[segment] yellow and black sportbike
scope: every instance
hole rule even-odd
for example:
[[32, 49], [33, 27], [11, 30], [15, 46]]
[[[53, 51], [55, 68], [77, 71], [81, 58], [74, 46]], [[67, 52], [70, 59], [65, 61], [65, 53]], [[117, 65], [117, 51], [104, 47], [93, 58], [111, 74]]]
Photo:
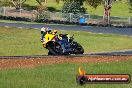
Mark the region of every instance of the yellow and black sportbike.
[[58, 34], [57, 36], [57, 31], [53, 30], [55, 31], [48, 31], [44, 37], [44, 41], [42, 41], [43, 47], [49, 50], [48, 55], [63, 55], [78, 54], [83, 54], [84, 53], [84, 49], [83, 48], [79, 43], [75, 42], [73, 36], [71, 37], [67, 34]]

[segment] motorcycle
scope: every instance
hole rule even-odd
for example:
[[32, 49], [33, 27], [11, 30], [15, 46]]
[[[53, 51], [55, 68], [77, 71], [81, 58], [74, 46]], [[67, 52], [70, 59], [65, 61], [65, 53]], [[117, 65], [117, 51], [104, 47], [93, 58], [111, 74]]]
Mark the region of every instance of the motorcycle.
[[43, 47], [49, 50], [48, 55], [63, 55], [78, 54], [83, 54], [84, 53], [84, 49], [83, 48], [79, 43], [75, 42], [73, 36], [69, 37], [71, 36], [68, 34], [58, 34], [57, 36], [57, 32], [52, 31], [48, 31], [45, 36], [44, 42], [43, 40], [42, 43]]

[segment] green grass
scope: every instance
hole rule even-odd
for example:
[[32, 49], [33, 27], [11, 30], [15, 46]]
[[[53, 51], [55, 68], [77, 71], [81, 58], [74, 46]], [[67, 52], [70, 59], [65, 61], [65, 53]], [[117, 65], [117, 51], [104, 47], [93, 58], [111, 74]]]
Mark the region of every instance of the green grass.
[[[115, 16], [128, 17], [128, 16], [132, 17], [132, 14], [129, 13], [129, 7], [127, 3], [123, 2], [117, 2], [113, 3], [113, 5], [111, 11], [111, 16]], [[99, 6], [95, 9], [91, 7], [86, 5], [85, 7], [87, 7], [87, 11], [91, 14], [98, 15], [103, 15], [104, 9], [105, 8], [101, 5]]]
[[1, 31], [0, 32], [0, 55], [28, 55], [45, 54], [47, 53], [46, 49], [43, 49], [40, 41], [40, 30], [33, 30], [29, 29], [27, 30], [23, 29], [9, 28], [0, 28]]
[[[132, 14], [129, 13], [129, 7], [128, 3], [124, 0], [122, 1], [114, 2], [112, 8], [111, 12], [111, 16], [119, 16], [126, 17], [131, 16], [132, 18]], [[84, 4], [85, 8], [87, 8], [87, 12], [92, 15], [103, 15], [104, 10], [103, 5], [98, 6], [96, 9], [93, 8], [87, 4]], [[60, 2], [58, 5], [54, 0], [47, 0], [47, 7], [52, 7], [56, 9], [57, 10], [61, 10], [64, 2]], [[38, 6], [38, 5], [35, 0], [29, 0], [25, 2], [31, 6]]]
[[28, 0], [24, 3], [27, 4], [29, 4], [31, 6], [38, 6], [39, 5], [36, 0]]
[[87, 84], [83, 86], [77, 85], [76, 80], [76, 76], [78, 73], [78, 67], [81, 66], [85, 69], [87, 74], [128, 74], [132, 75], [132, 61], [128, 61], [130, 62], [120, 62], [108, 63], [84, 64], [75, 64], [69, 63], [53, 65], [45, 65], [34, 68], [30, 68], [26, 69], [27, 68], [19, 69], [13, 69], [1, 70], [0, 73], [0, 88], [130, 88], [132, 87], [132, 83], [128, 84]]
[[[41, 35], [40, 34], [40, 30], [32, 29], [25, 29], [9, 28], [5, 28], [1, 27], [0, 30], [0, 56], [25, 55], [42, 55], [47, 54], [48, 51], [42, 47], [40, 40]], [[113, 35], [107, 34], [94, 34], [86, 32], [67, 31], [66, 31], [59, 31], [59, 33], [67, 33], [71, 35], [75, 34], [74, 35], [75, 41], [76, 41], [82, 45], [85, 51], [85, 53], [96, 52], [110, 51], [121, 50], [128, 49], [132, 49], [132, 37], [130, 36]]]

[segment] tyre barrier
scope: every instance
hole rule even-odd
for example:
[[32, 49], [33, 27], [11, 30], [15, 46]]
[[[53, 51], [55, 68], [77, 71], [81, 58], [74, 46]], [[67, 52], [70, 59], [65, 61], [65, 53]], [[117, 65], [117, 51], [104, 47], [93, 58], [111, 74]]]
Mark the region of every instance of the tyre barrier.
[[55, 24], [60, 24], [73, 25], [80, 25], [79, 22], [71, 22], [67, 21], [55, 20], [42, 19], [37, 19], [39, 20], [36, 20], [33, 22], [42, 23]]
[[[110, 27], [123, 28], [132, 28], [132, 25], [127, 25], [129, 24], [123, 25], [114, 25], [110, 24], [112, 25], [109, 25], [105, 24], [107, 25], [101, 24], [96, 24], [88, 23], [90, 24], [85, 23], [81, 24], [78, 22], [71, 22], [67, 21], [55, 20], [41, 19], [36, 19], [38, 20], [34, 20], [34, 22], [41, 23], [54, 24], [61, 24], [70, 25], [74, 25], [87, 26], [91, 26], [104, 27]], [[19, 21], [32, 22], [32, 19], [24, 17], [18, 17], [8, 16], [4, 16], [0, 15], [0, 19], [3, 20], [8, 20]]]
[[31, 19], [30, 18], [22, 17], [18, 17], [8, 16], [4, 16], [0, 15], [0, 19], [3, 20], [9, 20], [18, 21], [22, 21], [31, 22]]

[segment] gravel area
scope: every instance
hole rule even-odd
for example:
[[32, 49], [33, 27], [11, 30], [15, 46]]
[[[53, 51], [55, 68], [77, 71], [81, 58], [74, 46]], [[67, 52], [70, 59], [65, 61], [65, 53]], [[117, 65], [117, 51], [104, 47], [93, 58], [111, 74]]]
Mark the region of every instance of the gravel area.
[[101, 62], [105, 63], [116, 62], [121, 62], [125, 61], [132, 60], [132, 56], [88, 56], [78, 57], [62, 56], [53, 56], [51, 57], [46, 57], [36, 58], [38, 57], [34, 58], [23, 58], [25, 57], [21, 58], [20, 57], [16, 58], [0, 59], [0, 69], [5, 69], [20, 68], [31, 68], [42, 65], [58, 64], [63, 63], [103, 63]]

